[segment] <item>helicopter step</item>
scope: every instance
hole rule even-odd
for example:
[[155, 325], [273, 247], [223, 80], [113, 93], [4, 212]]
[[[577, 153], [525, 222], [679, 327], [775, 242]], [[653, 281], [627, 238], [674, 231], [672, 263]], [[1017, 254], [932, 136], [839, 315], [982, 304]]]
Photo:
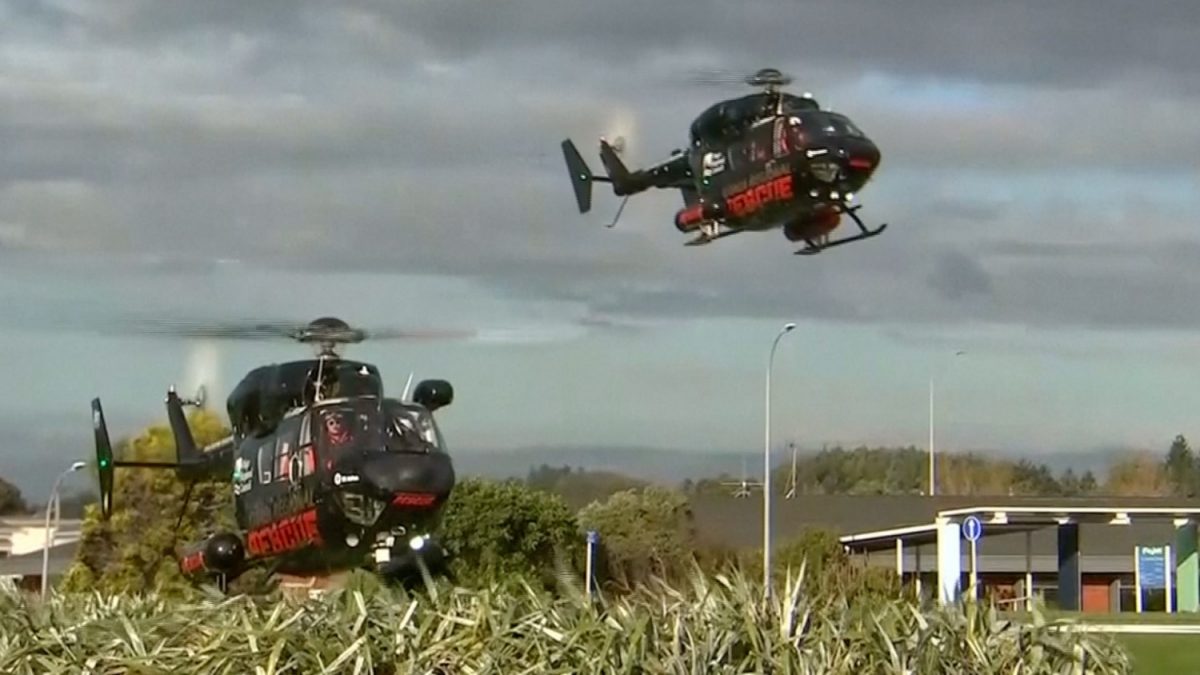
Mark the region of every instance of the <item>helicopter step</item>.
[[884, 223], [875, 228], [868, 228], [858, 216], [856, 212], [862, 205], [857, 205], [853, 207], [846, 208], [842, 211], [851, 217], [860, 230], [859, 234], [842, 238], [831, 242], [816, 242], [810, 239], [806, 240], [807, 244], [805, 248], [795, 251], [793, 255], [814, 255], [826, 249], [875, 237], [884, 232], [889, 224]]

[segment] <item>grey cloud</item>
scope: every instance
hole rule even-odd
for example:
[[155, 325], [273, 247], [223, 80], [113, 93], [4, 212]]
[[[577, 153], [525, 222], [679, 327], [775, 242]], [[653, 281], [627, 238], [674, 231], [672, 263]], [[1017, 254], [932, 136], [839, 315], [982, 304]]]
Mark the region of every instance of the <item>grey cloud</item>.
[[[1018, 201], [937, 193], [941, 175], [968, 168], [1001, 182], [1030, 170], [1107, 166], [1124, 176], [1192, 167], [1200, 146], [1191, 71], [1199, 46], [1175, 35], [1195, 11], [1193, 3], [1163, 3], [1152, 12], [1110, 3], [1004, 3], [984, 8], [931, 1], [901, 8], [854, 3], [619, 3], [613, 4], [415, 2], [338, 5], [315, 3], [174, 3], [127, 1], [100, 12], [85, 4], [17, 5], [0, 31], [12, 63], [37, 65], [38, 79], [0, 64], [0, 145], [0, 241], [8, 257], [23, 249], [159, 256], [165, 271], [224, 257], [297, 270], [373, 270], [464, 277], [516, 297], [566, 299], [613, 318], [717, 315], [882, 320], [964, 321], [987, 316], [1020, 323], [1178, 324], [1177, 288], [1192, 289], [1191, 263], [1180, 249], [1145, 251], [1145, 264], [1113, 266], [1095, 259], [1106, 238], [1126, 237], [1147, 214], [1121, 214], [1106, 226], [1091, 225], [1087, 203], [1064, 205], [1066, 226], [1094, 238], [1089, 251], [1064, 251]], [[744, 71], [766, 63], [781, 64], [857, 120], [884, 146], [884, 171], [864, 195], [872, 219], [891, 221], [893, 229], [877, 240], [803, 260], [777, 233], [747, 234], [700, 249], [684, 249], [670, 222], [678, 195], [644, 196], [632, 202], [617, 232], [598, 227], [617, 203], [599, 187], [594, 214], [577, 215], [556, 143], [567, 134], [583, 143], [622, 124], [632, 126], [631, 163], [650, 162], [684, 140], [692, 114], [742, 87], [696, 87], [679, 78], [708, 65]], [[910, 78], [959, 76], [1008, 86], [984, 88], [980, 110], [897, 105], [858, 76], [876, 71]], [[900, 178], [929, 190], [895, 196]], [[1159, 86], [1178, 74], [1176, 88]]]

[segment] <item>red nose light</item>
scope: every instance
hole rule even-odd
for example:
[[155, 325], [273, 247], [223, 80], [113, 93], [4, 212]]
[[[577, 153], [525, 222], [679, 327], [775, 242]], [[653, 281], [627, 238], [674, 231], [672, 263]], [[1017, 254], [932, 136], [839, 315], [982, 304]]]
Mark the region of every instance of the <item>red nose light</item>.
[[871, 159], [863, 157], [851, 157], [848, 163], [851, 168], [860, 169], [869, 169], [873, 168], [873, 162]]
[[435, 501], [436, 495], [428, 493], [404, 492], [394, 494], [391, 502], [393, 506], [404, 507], [428, 507]]

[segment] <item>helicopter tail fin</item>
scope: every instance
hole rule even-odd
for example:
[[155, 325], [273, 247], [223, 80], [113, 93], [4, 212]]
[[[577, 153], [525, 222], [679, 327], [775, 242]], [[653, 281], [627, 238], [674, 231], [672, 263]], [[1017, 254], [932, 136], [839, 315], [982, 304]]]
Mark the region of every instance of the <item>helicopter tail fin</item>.
[[182, 402], [175, 390], [171, 388], [168, 392], [166, 402], [169, 424], [176, 444], [177, 458], [180, 468], [203, 463], [200, 451], [196, 445], [184, 412]]
[[628, 195], [633, 189], [631, 182], [633, 176], [618, 155], [616, 149], [603, 138], [600, 141], [600, 157], [610, 180], [617, 195]]
[[584, 214], [591, 209], [592, 183], [597, 180], [571, 140], [567, 139], [561, 143], [564, 156], [571, 178], [579, 211]]

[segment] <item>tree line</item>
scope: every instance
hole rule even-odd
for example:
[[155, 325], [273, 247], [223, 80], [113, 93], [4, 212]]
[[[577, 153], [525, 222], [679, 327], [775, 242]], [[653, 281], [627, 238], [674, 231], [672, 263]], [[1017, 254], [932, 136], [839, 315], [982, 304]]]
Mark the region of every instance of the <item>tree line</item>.
[[[1091, 470], [1078, 471], [1070, 466], [1057, 473], [1047, 465], [1026, 459], [1011, 459], [976, 453], [938, 453], [936, 467], [937, 495], [990, 496], [1086, 497], [1091, 496], [1191, 497], [1200, 495], [1200, 457], [1193, 452], [1184, 436], [1178, 435], [1164, 454], [1148, 451], [1131, 451], [1114, 458], [1099, 476]], [[773, 486], [780, 490], [794, 489], [799, 494], [925, 494], [928, 489], [928, 455], [926, 450], [914, 447], [859, 447], [848, 449], [839, 446], [797, 458], [794, 474], [790, 465], [775, 468], [772, 473]], [[727, 494], [740, 477], [724, 474], [719, 477], [683, 482], [680, 489], [689, 494]]]

